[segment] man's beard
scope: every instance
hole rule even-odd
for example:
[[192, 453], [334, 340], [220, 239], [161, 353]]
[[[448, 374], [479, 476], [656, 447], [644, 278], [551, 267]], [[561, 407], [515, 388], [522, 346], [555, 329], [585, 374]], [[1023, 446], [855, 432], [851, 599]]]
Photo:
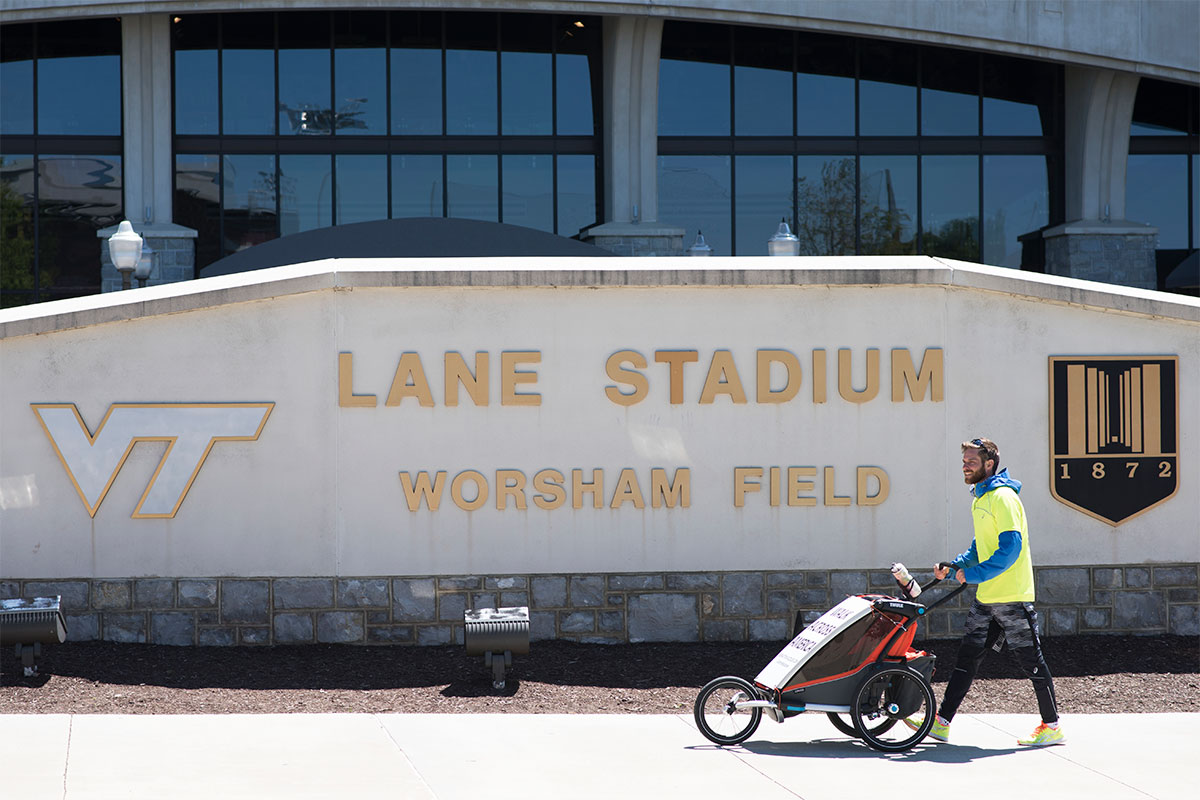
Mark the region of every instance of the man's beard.
[[981, 467], [976, 471], [969, 475], [964, 475], [964, 481], [966, 484], [973, 485], [983, 481], [987, 477], [985, 468]]

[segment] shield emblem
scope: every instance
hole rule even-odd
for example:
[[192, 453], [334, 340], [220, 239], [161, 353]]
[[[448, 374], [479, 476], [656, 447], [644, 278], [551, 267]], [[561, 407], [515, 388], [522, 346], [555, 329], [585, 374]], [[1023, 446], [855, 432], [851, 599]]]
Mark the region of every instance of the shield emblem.
[[1056, 499], [1114, 527], [1170, 499], [1178, 490], [1178, 356], [1090, 356], [1049, 358], [1051, 466], [1051, 493]]

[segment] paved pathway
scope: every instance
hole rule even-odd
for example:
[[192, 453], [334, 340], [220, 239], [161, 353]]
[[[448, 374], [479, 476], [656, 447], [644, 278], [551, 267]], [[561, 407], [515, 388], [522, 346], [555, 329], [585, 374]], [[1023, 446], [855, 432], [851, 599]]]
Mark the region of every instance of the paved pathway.
[[1081, 715], [1064, 717], [1068, 745], [1035, 750], [1016, 747], [1015, 740], [1037, 722], [1031, 715], [959, 715], [952, 728], [954, 745], [927, 742], [907, 754], [882, 755], [837, 732], [822, 714], [803, 714], [780, 724], [766, 720], [742, 747], [723, 749], [710, 745], [684, 715], [346, 715], [0, 715], [0, 795], [15, 800], [92, 800], [101, 798], [214, 799], [389, 797], [419, 800], [642, 798], [754, 798], [758, 800], [877, 800], [882, 797], [963, 796], [984, 800], [1043, 797], [1058, 800], [1180, 799], [1195, 797], [1198, 755], [1196, 729], [1200, 714]]

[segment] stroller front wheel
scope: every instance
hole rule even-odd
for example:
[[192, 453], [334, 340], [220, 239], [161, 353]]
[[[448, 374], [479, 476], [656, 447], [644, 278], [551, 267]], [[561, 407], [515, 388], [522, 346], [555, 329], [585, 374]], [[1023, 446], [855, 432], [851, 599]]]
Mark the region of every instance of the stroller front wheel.
[[718, 745], [727, 746], [740, 744], [752, 735], [761, 721], [762, 707], [738, 708], [740, 702], [759, 699], [759, 693], [747, 680], [734, 676], [723, 676], [710, 681], [699, 693], [694, 705], [694, 717], [698, 728], [705, 737]]

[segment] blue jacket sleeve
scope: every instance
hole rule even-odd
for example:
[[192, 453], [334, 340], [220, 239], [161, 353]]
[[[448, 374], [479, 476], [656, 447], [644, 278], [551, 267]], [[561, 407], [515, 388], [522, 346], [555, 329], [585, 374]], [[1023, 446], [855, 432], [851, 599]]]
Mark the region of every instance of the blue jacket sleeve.
[[954, 558], [951, 562], [957, 569], [965, 569], [979, 565], [979, 560], [976, 545], [973, 540], [968, 550]]
[[[1020, 532], [1013, 530], [1002, 532], [999, 536], [999, 548], [986, 561], [979, 563], [976, 557], [976, 565], [963, 568], [966, 581], [972, 584], [978, 584], [996, 577], [1001, 574], [1015, 563], [1021, 552], [1022, 538]], [[974, 556], [974, 542], [971, 552]]]

